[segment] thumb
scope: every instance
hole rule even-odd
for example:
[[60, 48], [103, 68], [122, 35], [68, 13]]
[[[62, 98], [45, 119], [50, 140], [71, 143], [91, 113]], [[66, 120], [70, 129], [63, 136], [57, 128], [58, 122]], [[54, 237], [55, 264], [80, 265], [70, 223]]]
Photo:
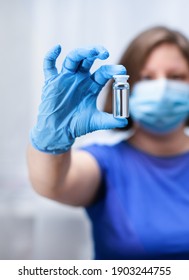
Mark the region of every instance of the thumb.
[[127, 126], [128, 122], [129, 121], [125, 118], [113, 118], [115, 117], [111, 114], [104, 112], [99, 112], [98, 116], [95, 120], [95, 124], [96, 128], [100, 130], [101, 129], [106, 129], [121, 128]]

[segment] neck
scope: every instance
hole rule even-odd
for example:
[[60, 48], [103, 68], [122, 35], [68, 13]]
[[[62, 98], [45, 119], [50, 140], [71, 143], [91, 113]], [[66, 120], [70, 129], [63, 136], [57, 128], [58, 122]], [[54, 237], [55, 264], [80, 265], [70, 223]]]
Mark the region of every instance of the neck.
[[133, 136], [127, 141], [137, 148], [151, 154], [159, 156], [166, 156], [180, 154], [184, 152], [189, 151], [189, 139], [187, 135], [185, 134], [183, 125], [172, 132], [168, 134], [158, 135], [148, 132], [140, 127], [135, 127], [135, 132]]

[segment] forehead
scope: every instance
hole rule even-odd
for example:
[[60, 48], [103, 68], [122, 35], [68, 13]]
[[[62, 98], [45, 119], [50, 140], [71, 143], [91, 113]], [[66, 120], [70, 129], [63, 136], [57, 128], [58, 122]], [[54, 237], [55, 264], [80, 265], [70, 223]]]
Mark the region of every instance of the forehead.
[[168, 43], [165, 43], [161, 45], [154, 48], [150, 53], [146, 60], [143, 68], [154, 67], [170, 66], [179, 67], [187, 67], [188, 69], [188, 62], [177, 45]]

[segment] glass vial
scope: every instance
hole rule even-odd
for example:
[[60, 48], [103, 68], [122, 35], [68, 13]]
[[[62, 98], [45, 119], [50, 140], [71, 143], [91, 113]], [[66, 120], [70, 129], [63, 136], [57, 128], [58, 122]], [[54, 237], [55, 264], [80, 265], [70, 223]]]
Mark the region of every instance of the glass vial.
[[116, 80], [115, 81], [113, 84], [113, 99], [112, 97], [113, 103], [113, 114], [115, 118], [128, 118], [129, 116], [129, 89], [130, 87], [128, 82], [127, 81], [129, 77], [129, 75], [115, 75], [112, 77]]

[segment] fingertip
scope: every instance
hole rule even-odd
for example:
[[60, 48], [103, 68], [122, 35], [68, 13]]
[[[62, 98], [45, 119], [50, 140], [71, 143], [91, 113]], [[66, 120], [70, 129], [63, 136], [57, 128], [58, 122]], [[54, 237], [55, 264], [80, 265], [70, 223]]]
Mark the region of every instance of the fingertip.
[[61, 51], [61, 44], [60, 46], [59, 44], [55, 46], [49, 50], [45, 56], [45, 59], [49, 59], [52, 60], [56, 59], [59, 55]]
[[91, 77], [94, 81], [101, 85], [105, 85], [105, 84], [109, 79], [113, 78], [114, 75], [125, 75], [126, 73], [126, 68], [122, 65], [103, 65], [92, 74]]
[[91, 56], [91, 58], [99, 55], [98, 49], [97, 51], [94, 47], [94, 49], [91, 49], [89, 52], [88, 58], [89, 57], [90, 58]]
[[59, 43], [58, 45], [56, 45], [54, 50], [58, 55], [61, 51], [61, 45]]
[[122, 65], [115, 65], [115, 70], [119, 76], [119, 74], [122, 75], [127, 74], [127, 72], [126, 68]]
[[51, 49], [50, 53], [55, 56], [56, 59], [59, 55], [61, 51], [61, 45], [59, 44], [55, 46], [53, 46], [55, 47]]
[[107, 59], [109, 56], [109, 52], [107, 51], [106, 52], [105, 50], [104, 55]]
[[107, 58], [109, 57], [109, 53], [107, 49], [104, 47], [100, 45], [96, 45], [96, 47], [95, 45], [91, 51], [93, 52], [92, 55], [93, 57], [97, 58], [102, 59], [102, 60]]
[[127, 126], [128, 122], [127, 118], [121, 117], [116, 117], [112, 114], [110, 114], [112, 118], [112, 123], [114, 123], [116, 129], [117, 128], [122, 128], [126, 126]]
[[118, 126], [116, 127], [122, 128], [126, 126], [127, 126], [128, 122], [129, 121], [125, 118], [117, 118], [113, 117], [118, 121]]
[[104, 60], [108, 58], [109, 56], [109, 52], [107, 51], [102, 52], [104, 53], [99, 53], [99, 54], [98, 58]]
[[45, 56], [43, 62], [43, 69], [45, 77], [46, 80], [53, 75], [57, 75], [57, 70], [55, 66], [57, 57], [58, 57], [61, 51], [61, 48], [60, 43], [52, 48], [48, 52]]
[[105, 125], [104, 124], [103, 129], [109, 129], [122, 128], [126, 126], [127, 126], [128, 122], [129, 121], [125, 118], [116, 118], [112, 115], [114, 114], [107, 113], [105, 112], [102, 113], [103, 118], [103, 122]]

